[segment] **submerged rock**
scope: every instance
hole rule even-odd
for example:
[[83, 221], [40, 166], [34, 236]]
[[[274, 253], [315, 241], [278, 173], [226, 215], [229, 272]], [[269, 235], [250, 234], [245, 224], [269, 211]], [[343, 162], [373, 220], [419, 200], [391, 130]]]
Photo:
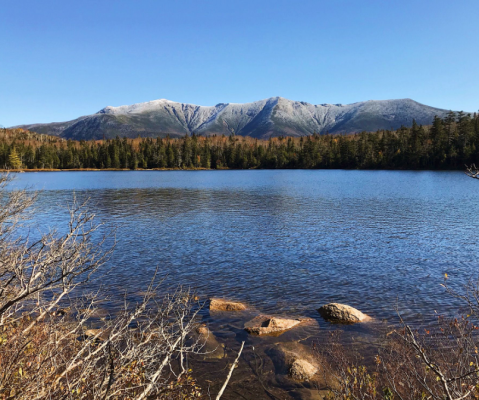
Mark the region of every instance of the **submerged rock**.
[[101, 330], [99, 329], [89, 329], [85, 331], [84, 334], [87, 337], [95, 337], [95, 336], [100, 334], [101, 332]]
[[59, 317], [63, 317], [70, 313], [71, 311], [70, 307], [65, 307], [67, 308], [59, 308], [56, 310], [51, 312], [51, 315], [54, 316]]
[[225, 357], [225, 346], [223, 343], [219, 343], [215, 336], [209, 329], [206, 325], [199, 325], [195, 330], [198, 336], [194, 338], [197, 342], [197, 343], [201, 348], [199, 352], [203, 357], [205, 359], [221, 359]]
[[297, 342], [283, 342], [275, 345], [266, 350], [266, 354], [270, 357], [275, 366], [275, 371], [278, 376], [282, 376], [287, 379], [291, 379], [297, 382], [303, 382], [310, 381], [319, 382], [320, 376], [316, 374], [319, 370], [319, 365], [318, 360], [312, 351], [311, 347], [302, 344]]
[[319, 369], [304, 359], [296, 358], [292, 363], [289, 369], [289, 376], [294, 379], [300, 381], [307, 381], [311, 379], [315, 375], [318, 370]]
[[350, 306], [342, 304], [336, 303], [330, 303], [319, 308], [318, 311], [324, 319], [346, 323], [350, 323], [363, 322], [371, 319], [370, 317], [358, 310]]
[[88, 329], [83, 332], [83, 338], [86, 339], [93, 339], [97, 341], [103, 341], [108, 339], [109, 335], [109, 331], [101, 329], [96, 329], [90, 328], [92, 329]]
[[252, 320], [245, 324], [245, 329], [248, 333], [258, 335], [278, 335], [286, 331], [291, 329], [306, 320], [302, 319], [289, 319], [259, 315]]
[[241, 311], [246, 309], [246, 307], [243, 303], [231, 301], [223, 299], [212, 298], [210, 301], [210, 310], [219, 311]]
[[210, 334], [210, 331], [206, 325], [200, 325], [196, 328], [196, 332], [201, 335], [205, 335], [206, 336]]

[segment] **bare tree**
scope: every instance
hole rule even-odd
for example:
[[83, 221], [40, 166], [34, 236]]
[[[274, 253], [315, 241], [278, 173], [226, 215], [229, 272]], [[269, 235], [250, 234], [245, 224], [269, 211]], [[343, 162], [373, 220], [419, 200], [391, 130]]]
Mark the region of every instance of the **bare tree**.
[[8, 191], [9, 176], [2, 175], [0, 182], [0, 399], [134, 399], [198, 397], [201, 393], [188, 368], [188, 354], [202, 350], [200, 342], [188, 339], [195, 327], [199, 307], [188, 290], [179, 289], [170, 294], [162, 293], [160, 280], [155, 275], [141, 300], [134, 302], [125, 300], [119, 312], [103, 320], [96, 329], [92, 329], [92, 322], [102, 299], [100, 293], [86, 293], [81, 290], [97, 274], [108, 258], [112, 249], [105, 248], [106, 236], [93, 241], [93, 236], [99, 229], [99, 225], [94, 223], [94, 215], [86, 207], [86, 203], [74, 203], [69, 209], [69, 224], [65, 234], [54, 231], [44, 234], [37, 240], [30, 240], [22, 225], [37, 195], [23, 191]]
[[472, 166], [467, 166], [466, 164], [466, 175], [467, 175], [472, 178], [479, 179], [479, 170], [475, 165], [475, 164], [470, 165]]
[[366, 366], [360, 356], [342, 346], [338, 337], [333, 337], [332, 341], [320, 355], [330, 387], [329, 399], [361, 399], [365, 400], [388, 399], [398, 399], [407, 400], [412, 399], [457, 400], [478, 398], [479, 394], [479, 357], [477, 345], [477, 326], [466, 319], [445, 319], [439, 316], [435, 325], [426, 329], [414, 329], [402, 321], [402, 325], [388, 336], [383, 342], [375, 359], [375, 365]]

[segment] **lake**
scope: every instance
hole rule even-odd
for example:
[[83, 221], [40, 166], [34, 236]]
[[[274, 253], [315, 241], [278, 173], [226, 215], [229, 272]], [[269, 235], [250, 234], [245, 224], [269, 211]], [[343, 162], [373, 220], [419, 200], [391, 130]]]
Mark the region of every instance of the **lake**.
[[130, 171], [33, 173], [17, 174], [13, 187], [41, 190], [34, 222], [42, 229], [64, 224], [67, 214], [56, 207], [70, 202], [74, 191], [79, 200], [90, 198], [90, 205], [97, 215], [97, 220], [116, 227], [117, 246], [110, 263], [113, 268], [108, 279], [113, 295], [144, 290], [157, 266], [169, 285], [191, 286], [202, 298], [217, 296], [244, 301], [260, 312], [287, 315], [302, 315], [316, 318], [321, 327], [329, 326], [317, 315], [316, 309], [327, 302], [343, 302], [358, 308], [378, 320], [394, 319], [397, 299], [403, 316], [428, 321], [436, 310], [451, 311], [457, 306], [450, 297], [445, 296], [440, 285], [446, 272], [456, 287], [478, 271], [479, 251], [475, 236], [479, 226], [479, 182], [460, 172], [428, 172], [316, 170], [250, 170], [245, 171]]
[[[427, 325], [434, 320], [436, 311], [441, 314], [457, 313], [458, 301], [445, 294], [441, 284], [447, 272], [451, 286], [458, 288], [478, 272], [479, 250], [475, 235], [479, 226], [479, 182], [460, 172], [428, 172], [315, 170], [251, 170], [247, 171], [120, 171], [32, 173], [16, 174], [12, 187], [40, 191], [32, 223], [44, 231], [57, 225], [63, 230], [68, 217], [65, 207], [75, 196], [80, 201], [90, 198], [90, 207], [105, 230], [116, 228], [116, 249], [107, 267], [111, 269], [109, 275], [92, 285], [105, 284], [103, 289], [111, 299], [100, 306], [113, 314], [124, 296], [135, 301], [147, 286], [157, 267], [165, 279], [164, 290], [173, 290], [179, 285], [193, 287], [202, 302], [214, 296], [246, 302], [249, 310], [237, 313], [210, 312], [207, 306], [200, 311], [201, 322], [207, 323], [212, 333], [204, 354], [191, 357], [188, 361], [201, 386], [216, 394], [242, 342], [246, 342], [239, 364], [224, 396], [225, 400], [241, 398], [270, 399], [313, 399], [316, 392], [310, 382], [298, 383], [285, 378], [284, 362], [279, 349], [290, 349], [299, 354], [311, 354], [313, 348], [326, 348], [331, 330], [342, 330], [341, 342], [360, 353], [367, 364], [371, 363], [384, 334], [391, 331], [397, 322], [396, 305], [408, 323]], [[289, 317], [310, 317], [312, 321], [278, 336], [249, 336], [243, 328], [246, 321], [261, 313]], [[373, 317], [372, 322], [351, 325], [329, 324], [319, 316], [317, 309], [327, 302], [341, 302], [354, 306]]]

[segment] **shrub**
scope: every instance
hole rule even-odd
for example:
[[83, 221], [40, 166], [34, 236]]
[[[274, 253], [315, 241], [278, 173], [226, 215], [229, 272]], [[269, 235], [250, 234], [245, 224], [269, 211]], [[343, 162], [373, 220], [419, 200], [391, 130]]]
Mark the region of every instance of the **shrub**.
[[31, 240], [22, 228], [36, 197], [25, 191], [6, 191], [10, 178], [4, 174], [0, 178], [0, 399], [115, 399], [186, 398], [199, 397], [201, 393], [187, 366], [187, 355], [202, 347], [197, 342], [187, 345], [187, 338], [195, 326], [196, 309], [189, 291], [179, 289], [171, 295], [160, 295], [160, 282], [155, 275], [140, 302], [132, 304], [126, 301], [119, 312], [112, 317], [104, 319], [98, 329], [91, 329], [91, 322], [102, 299], [101, 294], [87, 294], [84, 290], [85, 284], [97, 277], [113, 248], [105, 249], [106, 237], [95, 241], [91, 238], [100, 226], [94, 223], [94, 215], [82, 204], [73, 203], [70, 209], [70, 218], [67, 232], [62, 234], [55, 231], [44, 234], [37, 240]]

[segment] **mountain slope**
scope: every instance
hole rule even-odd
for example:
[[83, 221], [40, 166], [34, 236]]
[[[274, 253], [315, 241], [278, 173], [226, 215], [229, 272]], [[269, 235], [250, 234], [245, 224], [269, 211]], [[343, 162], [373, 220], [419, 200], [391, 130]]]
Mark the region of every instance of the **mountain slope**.
[[117, 136], [125, 137], [170, 136], [175, 137], [193, 133], [206, 135], [234, 133], [238, 135], [260, 138], [283, 135], [292, 136], [301, 136], [315, 133], [348, 133], [362, 131], [374, 131], [378, 129], [398, 129], [401, 125], [410, 126], [414, 118], [418, 124], [431, 124], [435, 115], [443, 117], [450, 111], [427, 106], [408, 99], [359, 102], [347, 105], [337, 104], [312, 105], [308, 103], [293, 101], [279, 97], [244, 104], [222, 103], [213, 106], [200, 106], [175, 102], [163, 99], [126, 106], [104, 108], [97, 113], [61, 123], [21, 125], [23, 129], [74, 139], [100, 139], [104, 137], [111, 138]]

